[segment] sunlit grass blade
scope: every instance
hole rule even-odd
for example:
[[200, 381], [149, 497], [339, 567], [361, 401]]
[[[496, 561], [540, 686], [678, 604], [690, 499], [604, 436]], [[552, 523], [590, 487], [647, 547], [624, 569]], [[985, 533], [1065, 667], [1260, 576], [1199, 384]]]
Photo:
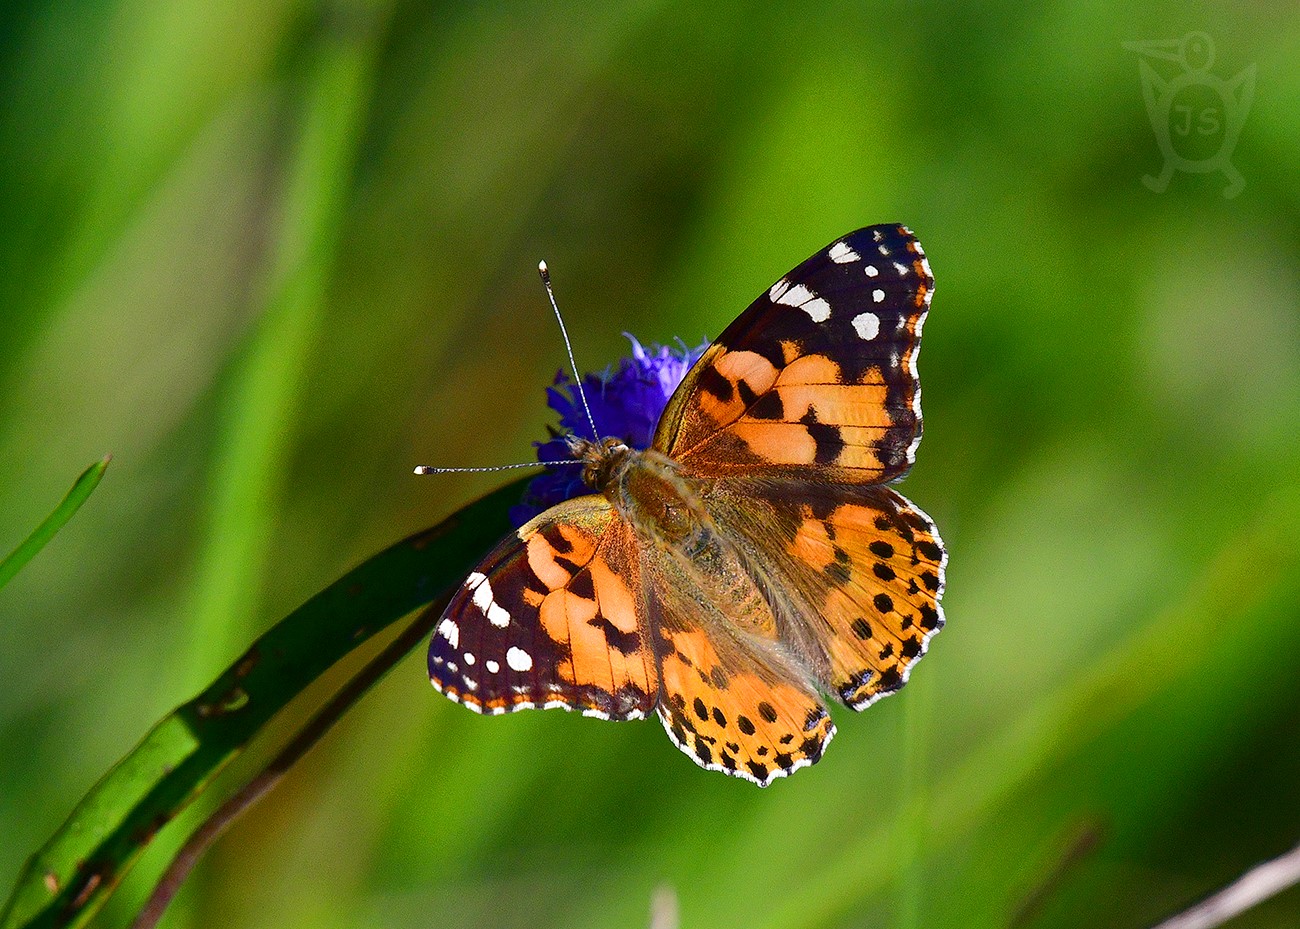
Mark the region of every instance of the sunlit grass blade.
[[272, 716], [339, 660], [402, 617], [433, 600], [460, 580], [509, 527], [507, 510], [520, 499], [523, 481], [507, 486], [466, 507], [436, 526], [389, 547], [317, 594], [266, 633], [199, 695], [167, 716], [87, 794], [47, 844], [27, 862], [0, 917], [0, 929], [81, 926], [93, 916], [155, 836], [229, 763]]
[[0, 563], [0, 588], [4, 587], [58, 532], [80, 508], [98, 485], [111, 459], [111, 454], [89, 466], [77, 479], [62, 501], [31, 534]]

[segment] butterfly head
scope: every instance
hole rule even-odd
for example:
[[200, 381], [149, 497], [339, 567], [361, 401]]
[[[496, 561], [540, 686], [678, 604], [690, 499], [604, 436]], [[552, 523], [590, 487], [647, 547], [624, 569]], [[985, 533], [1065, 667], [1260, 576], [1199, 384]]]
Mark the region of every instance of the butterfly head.
[[583, 463], [582, 480], [595, 491], [603, 492], [617, 477], [635, 453], [624, 440], [616, 437], [607, 437], [597, 442], [589, 440], [574, 434], [570, 434], [564, 437], [570, 454], [573, 458]]

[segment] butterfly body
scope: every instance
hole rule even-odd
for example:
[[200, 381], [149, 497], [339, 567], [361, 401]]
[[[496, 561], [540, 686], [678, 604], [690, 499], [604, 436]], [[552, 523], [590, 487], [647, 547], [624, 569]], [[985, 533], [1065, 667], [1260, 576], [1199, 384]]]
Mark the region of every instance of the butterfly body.
[[629, 719], [657, 713], [673, 741], [700, 765], [763, 784], [819, 760], [835, 731], [819, 691], [857, 710], [900, 688], [944, 620], [940, 609], [946, 554], [931, 519], [886, 484], [902, 477], [912, 464], [922, 428], [915, 356], [934, 283], [919, 242], [902, 226], [874, 226], [840, 238], [777, 282], [728, 328], [691, 369], [668, 403], [650, 449], [636, 449], [620, 438], [568, 440], [591, 493], [552, 507], [502, 541], [452, 598], [429, 648], [430, 677], [441, 692], [479, 712], [495, 714], [528, 707], [561, 707], [604, 718]]
[[650, 561], [652, 589], [672, 591], [692, 605], [697, 614], [707, 615], [716, 609], [729, 625], [774, 637], [775, 624], [769, 599], [762, 591], [754, 569], [715, 524], [702, 497], [702, 483], [682, 474], [673, 460], [653, 449], [637, 450], [612, 437], [595, 444], [579, 438], [570, 442], [573, 456], [584, 462], [584, 479], [593, 490], [606, 498], [630, 529], [642, 551], [657, 553]]

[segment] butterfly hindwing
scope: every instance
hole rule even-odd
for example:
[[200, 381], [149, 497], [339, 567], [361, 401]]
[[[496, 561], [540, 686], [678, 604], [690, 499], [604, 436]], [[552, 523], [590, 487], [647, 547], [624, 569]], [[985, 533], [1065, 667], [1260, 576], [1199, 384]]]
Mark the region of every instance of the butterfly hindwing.
[[934, 282], [918, 240], [903, 226], [882, 224], [848, 234], [805, 261], [752, 303], [709, 348], [675, 392], [656, 432], [655, 448], [678, 460], [688, 473], [710, 477], [758, 470], [818, 468], [823, 481], [879, 483], [902, 477], [913, 463], [922, 429], [916, 363], [920, 337]]
[[574, 709], [603, 718], [628, 719], [644, 717], [655, 705], [659, 685], [640, 598], [638, 554], [630, 529], [604, 498], [586, 495], [553, 507], [504, 540], [455, 593], [436, 630], [429, 649], [429, 672], [436, 689], [477, 711], [492, 714], [532, 707]]
[[720, 613], [690, 602], [668, 590], [660, 590], [651, 602], [662, 687], [658, 713], [673, 743], [702, 767], [741, 777], [761, 786], [819, 760], [835, 729], [826, 708], [797, 666], [781, 658], [779, 643], [760, 641], [738, 630]]
[[783, 636], [800, 644], [808, 666], [819, 670], [820, 685], [857, 711], [904, 686], [913, 665], [924, 655], [930, 638], [943, 626], [942, 597], [947, 556], [935, 526], [926, 514], [891, 487], [819, 484], [755, 479], [729, 479], [718, 482], [705, 499], [716, 521], [760, 567], [784, 618]]

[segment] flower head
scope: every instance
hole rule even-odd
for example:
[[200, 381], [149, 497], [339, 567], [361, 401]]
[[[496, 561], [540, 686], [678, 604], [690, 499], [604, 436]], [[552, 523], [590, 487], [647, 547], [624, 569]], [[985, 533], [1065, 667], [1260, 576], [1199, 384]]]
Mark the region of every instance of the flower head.
[[[645, 347], [629, 334], [632, 354], [602, 373], [585, 375], [581, 380], [599, 434], [593, 440], [611, 436], [623, 439], [631, 448], [649, 448], [659, 420], [674, 390], [708, 346], [707, 341], [696, 348], [653, 345]], [[559, 429], [551, 428], [551, 439], [535, 444], [539, 461], [565, 461], [572, 457], [563, 435], [571, 432], [585, 437], [591, 430], [574, 381], [561, 370], [547, 391], [548, 405], [560, 415]], [[580, 477], [581, 469], [566, 465], [547, 468], [529, 483], [522, 502], [509, 514], [516, 525], [521, 525], [540, 512], [563, 501], [590, 492]]]

